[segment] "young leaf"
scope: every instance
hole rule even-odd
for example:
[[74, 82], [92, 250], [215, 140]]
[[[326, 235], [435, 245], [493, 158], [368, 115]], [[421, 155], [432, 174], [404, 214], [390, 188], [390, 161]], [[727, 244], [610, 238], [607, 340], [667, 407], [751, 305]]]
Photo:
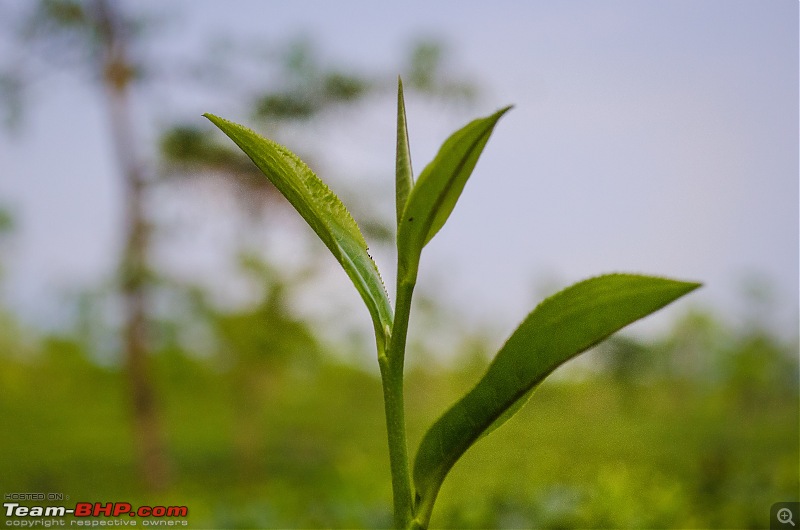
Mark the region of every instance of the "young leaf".
[[512, 107], [506, 107], [487, 117], [474, 120], [448, 138], [444, 143], [434, 159], [422, 171], [408, 198], [398, 226], [397, 242], [401, 275], [413, 276], [416, 272], [422, 248], [428, 243], [444, 224], [452, 211], [494, 127], [501, 116]]
[[398, 97], [397, 120], [396, 163], [396, 200], [397, 222], [399, 226], [406, 203], [410, 192], [414, 185], [410, 154], [402, 81], [398, 76]]
[[203, 114], [241, 148], [302, 216], [337, 259], [353, 282], [368, 308], [372, 318], [379, 346], [383, 350], [387, 331], [392, 329], [392, 310], [377, 267], [368, 252], [366, 243], [355, 221], [337, 196], [293, 153], [284, 147], [259, 135], [245, 127], [210, 114]]
[[427, 525], [435, 498], [448, 471], [469, 447], [488, 429], [497, 427], [507, 411], [512, 410], [520, 400], [524, 401], [541, 381], [561, 364], [596, 344], [623, 327], [659, 309], [696, 288], [699, 284], [637, 275], [613, 274], [589, 279], [576, 284], [543, 301], [521, 324], [498, 353], [485, 374], [476, 386], [439, 418], [426, 433], [420, 445], [414, 465], [413, 478], [417, 496], [417, 514], [423, 527]]

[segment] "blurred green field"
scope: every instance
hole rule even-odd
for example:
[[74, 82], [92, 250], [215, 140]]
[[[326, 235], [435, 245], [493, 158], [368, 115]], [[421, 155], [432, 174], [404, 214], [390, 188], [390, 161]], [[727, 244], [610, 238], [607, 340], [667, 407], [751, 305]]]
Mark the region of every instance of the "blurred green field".
[[[123, 374], [91, 362], [75, 341], [48, 338], [30, 356], [0, 355], [1, 488], [3, 492], [61, 492], [76, 501], [188, 506], [192, 528], [230, 528], [388, 527], [391, 523], [391, 496], [380, 384], [376, 376], [353, 366], [310, 357], [302, 362], [275, 362], [266, 357], [225, 363], [216, 358], [200, 360], [177, 350], [164, 350], [155, 356], [155, 374], [173, 466], [171, 487], [163, 493], [147, 493], [136, 477]], [[432, 521], [433, 527], [516, 528], [766, 528], [771, 503], [799, 497], [797, 359], [762, 339], [729, 353], [734, 369], [714, 379], [637, 372], [623, 377], [606, 368], [546, 382], [517, 417], [469, 451], [445, 482]], [[486, 363], [478, 356], [438, 370], [411, 369], [406, 386], [411, 454], [428, 424], [478, 378]]]

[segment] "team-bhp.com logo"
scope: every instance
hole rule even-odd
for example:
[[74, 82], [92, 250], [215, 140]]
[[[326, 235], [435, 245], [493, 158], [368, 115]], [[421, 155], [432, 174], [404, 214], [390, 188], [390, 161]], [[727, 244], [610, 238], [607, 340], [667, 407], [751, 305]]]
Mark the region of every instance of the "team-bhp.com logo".
[[[38, 518], [71, 516], [77, 518], [96, 518], [103, 517], [120, 518], [125, 517], [154, 518], [158, 521], [142, 521], [142, 525], [162, 525], [167, 518], [184, 518], [188, 516], [188, 506], [141, 506], [134, 508], [131, 503], [123, 502], [94, 503], [84, 502], [76, 503], [73, 509], [62, 506], [24, 506], [14, 502], [5, 502], [3, 505], [6, 518]], [[80, 520], [71, 522], [82, 526], [86, 525], [97, 526], [90, 523], [91, 519], [84, 521]], [[14, 524], [7, 520], [5, 525], [18, 526]], [[186, 520], [177, 523], [186, 525]], [[30, 524], [21, 526], [36, 526]]]

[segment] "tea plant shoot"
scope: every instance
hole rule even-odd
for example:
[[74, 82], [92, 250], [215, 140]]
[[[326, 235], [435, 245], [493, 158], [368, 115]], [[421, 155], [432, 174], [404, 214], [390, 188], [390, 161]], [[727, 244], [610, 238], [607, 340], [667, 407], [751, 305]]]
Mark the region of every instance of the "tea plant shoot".
[[210, 114], [204, 115], [240, 147], [301, 215], [341, 265], [365, 303], [372, 320], [383, 389], [394, 506], [394, 521], [396, 528], [428, 528], [437, 495], [451, 468], [473, 444], [501, 425], [525, 404], [537, 386], [560, 365], [595, 345], [622, 328], [654, 312], [699, 287], [698, 283], [634, 274], [607, 274], [581, 281], [542, 301], [522, 322], [502, 346], [478, 383], [438, 418], [425, 433], [410, 466], [406, 437], [404, 401], [404, 362], [409, 319], [422, 251], [448, 220], [496, 125], [511, 107], [505, 107], [486, 117], [475, 119], [448, 137], [432, 161], [414, 178], [411, 161], [402, 83], [398, 83], [397, 111], [396, 176], [397, 265], [396, 298], [393, 308], [377, 267], [367, 250], [367, 245], [359, 227], [339, 198], [292, 151], [242, 126]]

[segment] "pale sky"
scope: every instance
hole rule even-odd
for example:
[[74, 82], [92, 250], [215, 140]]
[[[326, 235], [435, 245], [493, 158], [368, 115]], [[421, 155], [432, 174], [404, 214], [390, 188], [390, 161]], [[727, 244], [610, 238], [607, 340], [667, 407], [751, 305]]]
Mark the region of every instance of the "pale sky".
[[[735, 322], [746, 312], [740, 292], [743, 277], [755, 273], [771, 281], [776, 300], [775, 321], [796, 333], [798, 302], [798, 4], [795, 0], [753, 1], [520, 2], [337, 2], [188, 2], [128, 2], [174, 15], [164, 26], [164, 49], [190, 52], [208, 36], [228, 34], [243, 40], [276, 44], [305, 33], [337, 64], [392, 74], [400, 70], [405, 48], [416, 36], [435, 35], [448, 44], [454, 70], [476, 80], [482, 89], [481, 98], [469, 111], [437, 111], [430, 102], [411, 94], [407, 98], [412, 158], [418, 173], [448, 134], [474, 116], [485, 115], [512, 102], [516, 106], [497, 127], [449, 222], [424, 252], [419, 288], [440, 296], [475, 319], [487, 318], [507, 333], [537, 303], [543, 283], [566, 284], [605, 272], [630, 271], [702, 281], [706, 287], [666, 311], [678, 315], [693, 305], [718, 307]], [[57, 294], [91, 284], [111, 273], [118, 244], [119, 191], [104, 117], [87, 85], [62, 75], [53, 90], [39, 88], [18, 136], [0, 135], [0, 202], [11, 207], [19, 227], [7, 252], [3, 301], [33, 322], [51, 319]], [[394, 165], [394, 102], [387, 103], [352, 123], [326, 124], [322, 132], [328, 165], [337, 167], [336, 176], [374, 171], [391, 178]], [[233, 104], [186, 92], [170, 112], [208, 127], [199, 115], [208, 111], [246, 122]], [[138, 101], [144, 136], [156, 126], [159, 109]], [[214, 269], [201, 263], [214, 249], [198, 235], [195, 270]], [[352, 289], [353, 310], [369, 330], [369, 317]], [[393, 275], [393, 256], [376, 256], [385, 278]], [[343, 272], [333, 278], [346, 286]]]

